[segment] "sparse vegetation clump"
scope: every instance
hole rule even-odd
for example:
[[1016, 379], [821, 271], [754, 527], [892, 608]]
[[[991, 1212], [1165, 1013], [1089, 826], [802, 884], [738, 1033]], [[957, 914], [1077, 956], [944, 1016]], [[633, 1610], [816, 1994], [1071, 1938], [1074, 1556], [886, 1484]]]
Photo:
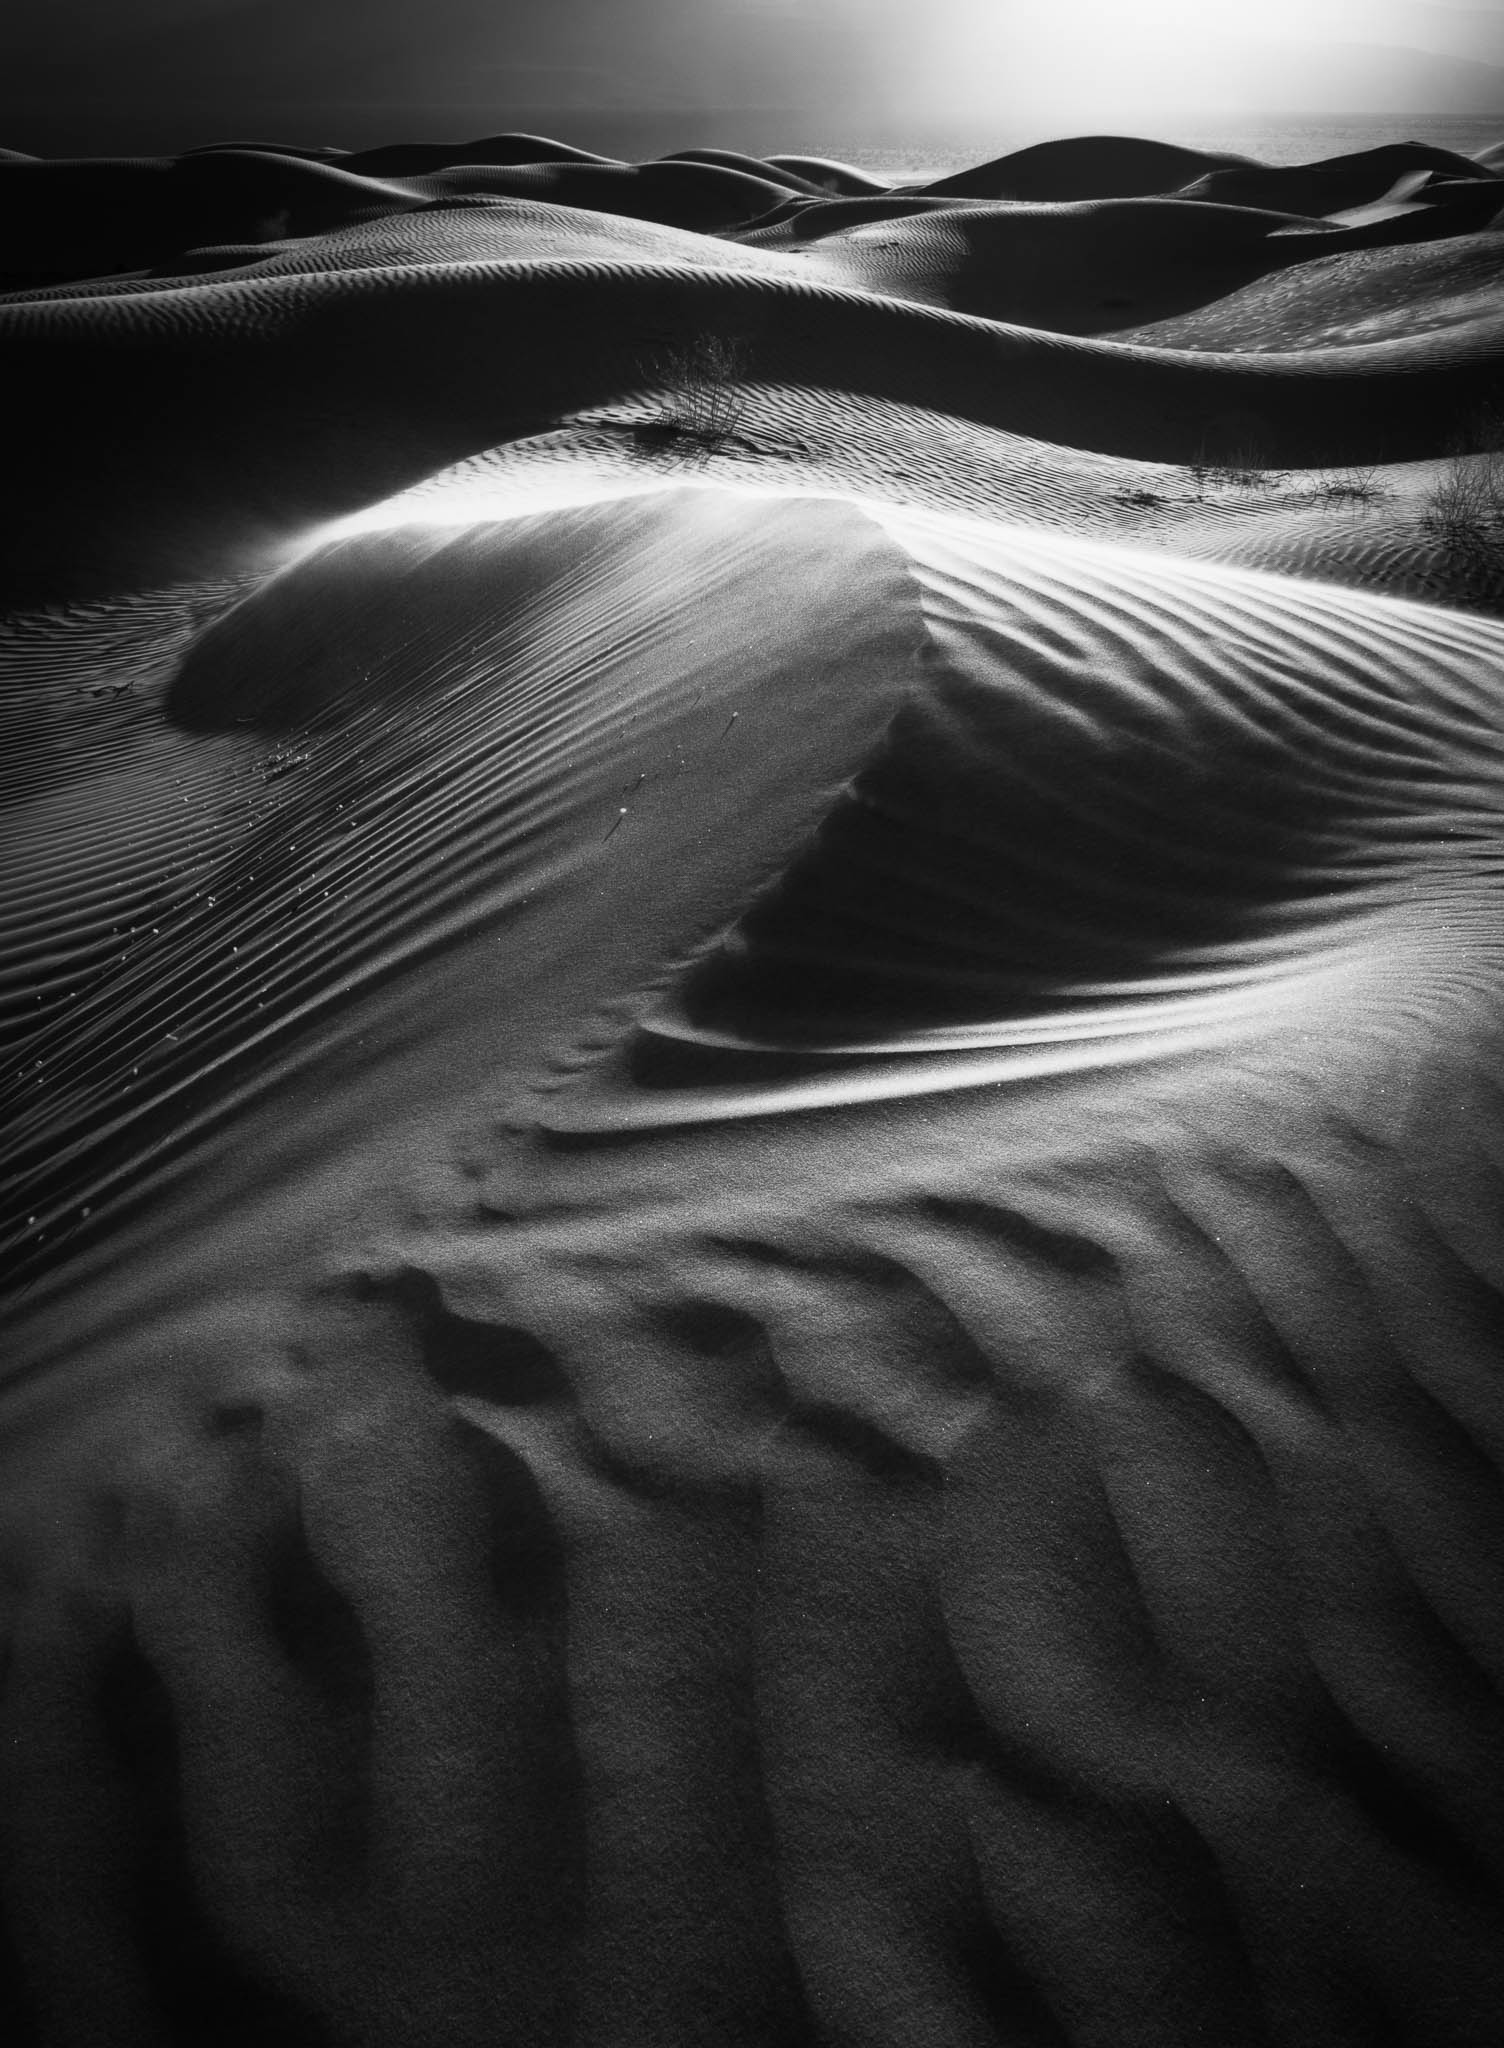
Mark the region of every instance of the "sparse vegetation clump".
[[1454, 548], [1484, 541], [1504, 524], [1504, 452], [1454, 457], [1434, 484], [1425, 501], [1421, 522], [1428, 533], [1442, 544]]
[[1261, 490], [1275, 488], [1283, 479], [1284, 472], [1265, 467], [1249, 456], [1224, 464], [1212, 466], [1208, 473], [1209, 481], [1222, 487], [1245, 490]]
[[732, 338], [707, 334], [663, 345], [644, 360], [642, 367], [657, 408], [650, 416], [631, 421], [629, 430], [640, 452], [676, 467], [702, 467], [736, 442], [745, 411], [740, 389], [743, 372], [742, 350]]
[[1306, 494], [1313, 503], [1329, 506], [1371, 506], [1393, 496], [1392, 490], [1373, 465], [1349, 465], [1341, 467], [1321, 470], [1312, 473]]
[[1187, 466], [1196, 500], [1204, 500], [1208, 490], [1262, 491], [1276, 488], [1284, 479], [1284, 471], [1266, 465], [1261, 449], [1251, 441], [1227, 456], [1217, 459], [1205, 456]]
[[1421, 528], [1437, 549], [1449, 597], [1492, 611], [1504, 611], [1504, 411], [1492, 405], [1473, 417], [1454, 439], [1447, 462], [1428, 493], [1421, 511]]

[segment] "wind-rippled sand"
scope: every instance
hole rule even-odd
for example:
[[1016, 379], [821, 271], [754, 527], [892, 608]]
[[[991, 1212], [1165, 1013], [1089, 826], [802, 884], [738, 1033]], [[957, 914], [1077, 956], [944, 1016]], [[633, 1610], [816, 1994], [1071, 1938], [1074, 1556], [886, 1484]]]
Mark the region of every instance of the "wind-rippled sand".
[[912, 190], [817, 160], [706, 153], [639, 167], [511, 135], [344, 155], [244, 145], [157, 162], [0, 162], [9, 500], [21, 518], [4, 566], [0, 1031], [6, 1051], [5, 1316], [0, 2012], [23, 2043], [668, 2048], [1490, 2048], [1504, 2033], [1504, 1224], [1504, 186], [1498, 169], [1416, 144], [1288, 168], [1109, 137], [1051, 144]]

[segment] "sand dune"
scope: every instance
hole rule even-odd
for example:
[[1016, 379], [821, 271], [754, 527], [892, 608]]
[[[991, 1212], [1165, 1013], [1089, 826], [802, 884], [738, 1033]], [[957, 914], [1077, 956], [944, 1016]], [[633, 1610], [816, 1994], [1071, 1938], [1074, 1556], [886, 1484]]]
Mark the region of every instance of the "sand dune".
[[1169, 320], [1120, 330], [1123, 339], [1146, 340], [1179, 348], [1290, 352], [1330, 346], [1352, 346], [1474, 324], [1486, 327], [1495, 313], [1504, 261], [1504, 237], [1497, 233], [1466, 234], [1417, 247], [1358, 250], [1315, 250], [1311, 263], [1270, 274], [1218, 301]]
[[1426, 145], [1405, 142], [1308, 165], [1278, 166], [1231, 164], [1208, 169], [1198, 180], [1185, 182], [1179, 189], [1187, 196], [1212, 199], [1231, 204], [1276, 207], [1320, 217], [1368, 203], [1393, 191], [1400, 181], [1424, 174], [1427, 183], [1436, 179], [1474, 184], [1497, 174], [1485, 159], [1477, 161]]
[[[8, 599], [31, 605], [264, 559], [290, 532], [351, 511], [477, 449], [543, 429], [576, 410], [629, 394], [644, 383], [644, 365], [677, 333], [713, 336], [754, 380], [807, 382], [935, 407], [974, 421], [1113, 454], [1182, 462], [1236, 458], [1254, 445], [1267, 461], [1305, 464], [1432, 457], [1445, 451], [1504, 386], [1504, 313], [1465, 330], [1418, 334], [1365, 348], [1238, 356], [1093, 342], [775, 274], [637, 261], [424, 261], [428, 214], [413, 222], [415, 261], [404, 265], [204, 281], [147, 292], [14, 304], [3, 354], [12, 391], [38, 390], [45, 376], [70, 395], [66, 408], [27, 407], [13, 439], [12, 482], [29, 515], [4, 571]], [[400, 432], [382, 431], [396, 390], [404, 393]], [[81, 472], [95, 479], [86, 502], [73, 486]]]
[[1504, 1631], [1500, 1630], [1504, 889], [1504, 361], [1494, 169], [1412, 145], [1291, 172], [1122, 137], [1050, 143], [916, 192], [821, 159], [704, 150], [641, 166], [515, 135], [347, 154], [241, 145], [148, 163], [0, 163], [14, 291], [0, 305], [15, 542], [0, 625], [0, 1023], [6, 1095], [0, 2014], [21, 2042], [566, 2048], [1492, 2048], [1504, 2007]]
[[1234, 155], [1209, 153], [1134, 137], [1099, 136], [1063, 139], [1035, 145], [927, 184], [923, 189], [934, 194], [986, 199], [1046, 202], [1159, 194], [1180, 189], [1211, 172], [1246, 165], [1251, 169], [1264, 168]]
[[[1162, 199], [1123, 199], [1042, 205], [975, 206], [896, 197], [828, 202], [772, 224], [755, 224], [740, 237], [744, 245], [799, 252], [807, 272], [835, 283], [1061, 333], [1101, 333], [1223, 300], [1262, 274], [1406, 233], [1398, 223], [1310, 232], [1301, 216]], [[1429, 238], [1435, 215], [1418, 208]]]
[[769, 167], [794, 174], [826, 192], [849, 196], [880, 192], [885, 189], [885, 181], [848, 164], [825, 158], [796, 155], [773, 155], [765, 160]]
[[539, 163], [617, 165], [616, 160], [548, 138], [527, 134], [510, 133], [463, 143], [419, 143], [395, 144], [350, 153], [342, 158], [343, 168], [365, 175], [412, 175], [471, 163], [488, 166], [535, 165]]

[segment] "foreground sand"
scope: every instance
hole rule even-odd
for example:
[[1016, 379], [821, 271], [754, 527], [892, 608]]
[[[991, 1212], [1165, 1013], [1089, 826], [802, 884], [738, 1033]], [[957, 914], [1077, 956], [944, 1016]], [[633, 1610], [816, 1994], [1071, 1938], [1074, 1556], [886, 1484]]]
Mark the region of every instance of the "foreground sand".
[[1504, 436], [1504, 185], [1487, 166], [1417, 148], [1289, 172], [1132, 142], [1067, 142], [906, 193], [803, 158], [608, 165], [528, 137], [296, 158], [247, 148], [152, 165], [0, 165], [16, 229], [0, 329], [22, 531], [5, 567], [7, 1244], [1, 2009], [23, 2041], [905, 2048], [1486, 2048], [1504, 2028], [1504, 1405], [1500, 1398]]

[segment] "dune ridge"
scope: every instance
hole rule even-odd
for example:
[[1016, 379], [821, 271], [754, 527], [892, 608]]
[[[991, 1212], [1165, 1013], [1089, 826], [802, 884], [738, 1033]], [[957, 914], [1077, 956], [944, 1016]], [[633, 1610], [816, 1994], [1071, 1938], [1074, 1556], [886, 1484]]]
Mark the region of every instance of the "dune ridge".
[[18, 532], [0, 617], [0, 1032], [7, 1145], [0, 1199], [0, 2019], [26, 2048], [481, 2048], [1492, 2048], [1504, 2008], [1503, 1241], [1504, 359], [1498, 166], [1414, 144], [1286, 170], [1127, 136], [1066, 138], [918, 187], [813, 157], [696, 150], [637, 166], [525, 134], [347, 152], [240, 143], [139, 164], [0, 159], [0, 343]]
[[[14, 390], [33, 388], [44, 364], [77, 396], [64, 415], [22, 422], [15, 474], [30, 513], [7, 573], [13, 601], [52, 600], [164, 574], [175, 552], [208, 574], [297, 525], [336, 517], [494, 442], [527, 434], [641, 386], [644, 355], [678, 322], [742, 348], [751, 375], [849, 387], [922, 405], [943, 378], [948, 410], [961, 417], [1111, 453], [1180, 461], [1233, 459], [1253, 440], [1270, 462], [1336, 463], [1371, 456], [1397, 461], [1441, 453], [1477, 410], [1497, 401], [1504, 375], [1504, 323], [1345, 350], [1236, 358], [1077, 340], [859, 294], [734, 273], [568, 262], [474, 267], [468, 274], [392, 269], [194, 286], [105, 301], [105, 321], [68, 302], [13, 307], [2, 355]], [[87, 461], [100, 481], [94, 521], [60, 479]], [[393, 387], [410, 390], [404, 433], [381, 438], [374, 429]], [[584, 347], [586, 308], [613, 299], [612, 345]], [[516, 350], [526, 334], [521, 374], [498, 375], [497, 350]], [[775, 309], [801, 315], [792, 350]], [[77, 554], [61, 553], [62, 529], [77, 536]]]

